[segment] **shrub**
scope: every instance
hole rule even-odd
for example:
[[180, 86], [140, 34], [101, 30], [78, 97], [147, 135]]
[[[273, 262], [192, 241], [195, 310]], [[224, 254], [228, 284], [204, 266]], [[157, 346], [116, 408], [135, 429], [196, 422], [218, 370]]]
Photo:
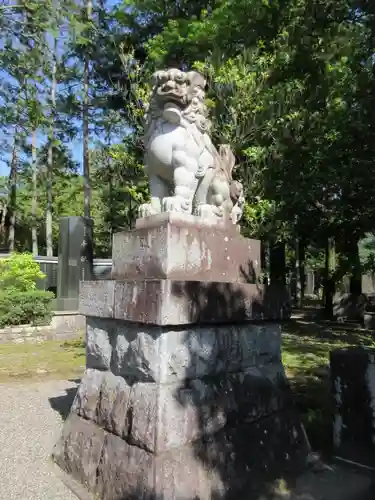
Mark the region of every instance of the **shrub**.
[[10, 257], [4, 259], [0, 259], [0, 291], [14, 291], [25, 292], [33, 290], [36, 290], [36, 283], [37, 281], [45, 278], [45, 274], [41, 272], [39, 264], [34, 260], [32, 255], [28, 253], [12, 253]]
[[0, 290], [0, 327], [19, 325], [23, 324], [42, 325], [49, 324], [53, 315], [52, 308], [52, 301], [54, 294], [50, 292], [39, 290], [20, 291], [16, 290]]

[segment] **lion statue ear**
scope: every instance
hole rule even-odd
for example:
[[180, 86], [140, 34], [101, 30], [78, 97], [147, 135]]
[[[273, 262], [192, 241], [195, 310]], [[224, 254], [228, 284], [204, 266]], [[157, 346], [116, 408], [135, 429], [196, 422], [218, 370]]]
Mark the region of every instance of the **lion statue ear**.
[[191, 71], [187, 73], [187, 81], [190, 82], [191, 87], [199, 87], [203, 89], [204, 90], [206, 86], [206, 80], [202, 74], [198, 72], [195, 71]]
[[154, 73], [151, 78], [151, 83], [153, 86], [157, 86], [160, 82], [161, 80], [166, 79], [168, 75], [167, 71], [163, 70], [159, 70]]
[[226, 144], [224, 145], [220, 145], [219, 148], [219, 154], [223, 168], [230, 178], [234, 167], [235, 165], [235, 157], [231, 149], [230, 145]]

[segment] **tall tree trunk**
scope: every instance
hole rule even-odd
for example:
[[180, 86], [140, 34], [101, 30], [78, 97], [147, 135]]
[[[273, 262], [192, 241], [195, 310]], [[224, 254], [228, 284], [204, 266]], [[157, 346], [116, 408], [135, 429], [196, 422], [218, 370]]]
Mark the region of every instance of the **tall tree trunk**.
[[2, 201], [4, 202], [0, 202], [0, 243], [1, 247], [5, 244], [6, 238], [6, 230], [7, 210], [7, 205], [6, 201]]
[[285, 285], [286, 281], [285, 276], [286, 271], [285, 250], [285, 243], [280, 241], [279, 243], [272, 245], [270, 249], [270, 278], [271, 284], [278, 284]]
[[109, 255], [112, 256], [112, 250], [114, 227], [114, 213], [115, 215], [114, 206], [114, 183], [112, 165], [110, 154], [111, 138], [110, 134], [110, 130], [108, 130], [106, 138], [106, 159], [107, 169], [109, 177], [109, 217], [110, 222], [109, 233]]
[[37, 224], [37, 130], [35, 129], [32, 134], [32, 205], [31, 209], [32, 221], [32, 226], [31, 230], [32, 234], [32, 252], [34, 256], [38, 256], [38, 247]]
[[297, 283], [297, 296], [298, 306], [302, 309], [304, 302], [304, 296], [305, 292], [306, 280], [305, 263], [306, 243], [304, 238], [300, 238], [297, 240], [296, 257]]
[[8, 246], [10, 252], [14, 251], [15, 247], [15, 236], [16, 214], [17, 188], [18, 160], [18, 130], [16, 129], [15, 133], [13, 146], [11, 160], [9, 179], [9, 201], [8, 206], [10, 214], [9, 223]]
[[[83, 115], [83, 164], [84, 186], [84, 216], [89, 219], [91, 215], [91, 196], [90, 173], [89, 143], [89, 80], [90, 76], [89, 72], [90, 68], [89, 54], [85, 54], [84, 71], [84, 92]], [[92, 13], [92, 0], [87, 0], [86, 6], [87, 20], [90, 21]]]
[[[90, 103], [89, 94], [90, 68], [90, 56], [86, 52], [84, 66], [84, 91], [83, 114], [83, 166], [84, 188], [84, 216], [85, 220], [84, 233], [84, 239], [82, 247], [82, 259], [86, 264], [83, 269], [84, 275], [82, 279], [89, 280], [93, 274], [93, 234], [91, 216], [91, 194], [90, 171], [89, 142], [89, 107]], [[87, 0], [86, 7], [87, 22], [90, 22], [92, 13], [92, 0]]]
[[324, 287], [323, 295], [324, 301], [324, 308], [327, 316], [331, 317], [333, 313], [333, 297], [335, 293], [336, 285], [336, 279], [334, 271], [335, 271], [336, 265], [335, 246], [333, 238], [327, 238], [326, 242], [325, 255], [325, 264]]
[[52, 226], [53, 220], [52, 212], [53, 206], [53, 194], [52, 190], [53, 168], [53, 151], [55, 135], [56, 102], [56, 70], [57, 66], [56, 61], [57, 43], [57, 39], [54, 39], [54, 45], [52, 67], [51, 77], [52, 75], [51, 88], [51, 112], [52, 118], [50, 126], [48, 141], [47, 170], [47, 197], [46, 220], [46, 250], [47, 256], [53, 256], [53, 230]]
[[348, 260], [351, 264], [350, 283], [350, 294], [360, 295], [362, 292], [362, 271], [359, 253], [358, 241], [348, 238], [347, 248], [346, 252]]

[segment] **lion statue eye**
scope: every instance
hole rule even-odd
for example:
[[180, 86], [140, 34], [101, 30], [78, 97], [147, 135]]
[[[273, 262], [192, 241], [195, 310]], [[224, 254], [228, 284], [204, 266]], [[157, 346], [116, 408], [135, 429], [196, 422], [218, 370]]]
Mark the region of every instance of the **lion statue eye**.
[[175, 80], [176, 82], [182, 84], [180, 83], [185, 83], [186, 79], [186, 77], [185, 73], [181, 72], [180, 72], [175, 75]]
[[168, 73], [164, 71], [161, 71], [158, 75], [158, 79], [159, 83], [166, 83], [164, 82], [168, 81]]

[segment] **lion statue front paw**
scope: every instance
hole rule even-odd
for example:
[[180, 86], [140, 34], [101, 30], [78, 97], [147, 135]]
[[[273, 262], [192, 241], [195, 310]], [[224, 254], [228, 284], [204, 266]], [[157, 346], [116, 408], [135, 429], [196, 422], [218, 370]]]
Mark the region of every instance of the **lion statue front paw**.
[[186, 199], [180, 196], [170, 196], [172, 197], [167, 197], [163, 199], [162, 208], [164, 212], [175, 212], [192, 213], [192, 203]]
[[154, 215], [158, 213], [152, 205], [151, 203], [141, 204], [138, 210], [138, 214], [139, 218], [143, 218], [148, 217]]

